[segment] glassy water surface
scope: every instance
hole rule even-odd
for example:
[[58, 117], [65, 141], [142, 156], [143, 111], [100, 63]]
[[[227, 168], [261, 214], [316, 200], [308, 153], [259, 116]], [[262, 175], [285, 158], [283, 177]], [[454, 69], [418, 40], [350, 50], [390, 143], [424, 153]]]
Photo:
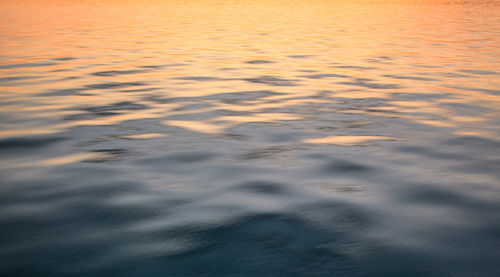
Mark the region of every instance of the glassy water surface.
[[270, 1], [80, 0], [0, 1], [0, 276], [290, 276], [500, 276], [500, 2], [492, 0], [450, 1], [357, 0], [351, 1]]

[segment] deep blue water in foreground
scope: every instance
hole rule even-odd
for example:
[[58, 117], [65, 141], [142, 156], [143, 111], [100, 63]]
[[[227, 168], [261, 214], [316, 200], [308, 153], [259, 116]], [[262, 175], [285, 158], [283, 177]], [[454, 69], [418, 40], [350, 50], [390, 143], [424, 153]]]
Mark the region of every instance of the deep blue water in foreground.
[[496, 1], [412, 1], [394, 0], [372, 1], [217, 1], [135, 0], [113, 1], [0, 1], [0, 276], [500, 276], [500, 3]]

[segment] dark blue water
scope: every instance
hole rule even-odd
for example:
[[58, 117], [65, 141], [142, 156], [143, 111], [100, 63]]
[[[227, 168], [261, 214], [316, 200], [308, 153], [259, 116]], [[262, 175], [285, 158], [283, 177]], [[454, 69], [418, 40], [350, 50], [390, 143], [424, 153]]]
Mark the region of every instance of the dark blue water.
[[0, 1], [0, 276], [500, 276], [500, 31], [500, 4], [496, 1], [234, 1], [67, 1], [45, 0], [41, 1]]

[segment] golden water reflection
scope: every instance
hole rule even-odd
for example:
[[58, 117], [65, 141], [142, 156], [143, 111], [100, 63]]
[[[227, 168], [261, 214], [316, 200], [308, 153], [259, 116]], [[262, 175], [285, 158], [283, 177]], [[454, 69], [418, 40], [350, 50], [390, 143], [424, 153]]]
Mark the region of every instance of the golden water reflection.
[[348, 146], [363, 145], [369, 142], [380, 141], [391, 141], [398, 140], [398, 138], [382, 136], [329, 136], [331, 137], [317, 138], [304, 140], [305, 143], [320, 144], [331, 144]]
[[[471, 9], [467, 1], [405, 1], [401, 0], [373, 1], [358, 0], [354, 1], [200, 1], [189, 3], [174, 0], [72, 1], [43, 0], [39, 1], [0, 1], [1, 52], [0, 107], [5, 119], [0, 124], [0, 137], [7, 137], [63, 131], [77, 126], [114, 125], [133, 120], [157, 119], [164, 125], [205, 133], [223, 133], [236, 126], [248, 123], [303, 121], [294, 126], [311, 133], [309, 121], [322, 125], [331, 125], [332, 115], [356, 115], [355, 120], [397, 118], [437, 128], [451, 128], [450, 132], [493, 137], [499, 135], [494, 126], [500, 107], [498, 60], [499, 30], [497, 20], [500, 8], [487, 1]], [[405, 137], [396, 130], [386, 129], [383, 134], [368, 131], [367, 135]], [[132, 103], [140, 106], [113, 107], [117, 103]]]

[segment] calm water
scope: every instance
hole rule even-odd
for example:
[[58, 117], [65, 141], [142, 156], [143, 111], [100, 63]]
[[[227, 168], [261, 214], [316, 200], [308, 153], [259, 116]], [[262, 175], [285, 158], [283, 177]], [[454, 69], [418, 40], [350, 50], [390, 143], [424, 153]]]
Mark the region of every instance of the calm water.
[[66, 0], [0, 1], [0, 276], [500, 276], [500, 2], [492, 0], [420, 1], [385, 0], [321, 1], [274, 1]]

